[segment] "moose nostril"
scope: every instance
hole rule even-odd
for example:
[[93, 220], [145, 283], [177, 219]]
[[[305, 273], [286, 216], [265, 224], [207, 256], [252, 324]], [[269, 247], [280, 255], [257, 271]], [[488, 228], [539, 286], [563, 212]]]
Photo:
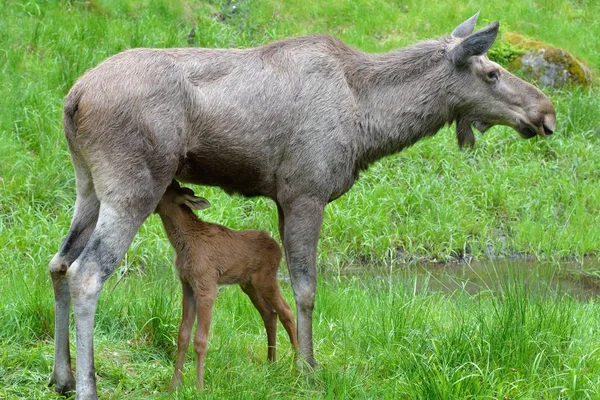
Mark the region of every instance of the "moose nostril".
[[549, 136], [553, 134], [555, 132], [545, 124], [544, 123], [543, 127], [545, 135]]

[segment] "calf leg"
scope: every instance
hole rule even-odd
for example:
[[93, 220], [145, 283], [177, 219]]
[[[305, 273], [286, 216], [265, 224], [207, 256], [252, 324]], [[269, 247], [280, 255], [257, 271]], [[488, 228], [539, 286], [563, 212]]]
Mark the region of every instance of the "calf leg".
[[71, 368], [69, 344], [69, 312], [71, 299], [66, 276], [67, 269], [80, 254], [85, 246], [96, 224], [100, 205], [95, 193], [87, 172], [78, 167], [76, 171], [77, 183], [77, 195], [73, 219], [68, 233], [60, 249], [49, 264], [49, 270], [53, 285], [55, 301], [55, 343], [54, 366], [48, 386], [55, 384], [55, 390], [64, 396], [75, 389], [75, 381]]
[[296, 327], [293, 315], [290, 307], [281, 294], [277, 286], [274, 296], [268, 300], [276, 311], [282, 324], [288, 335], [291, 344], [295, 351], [299, 350], [298, 349], [298, 345]]
[[296, 327], [291, 309], [283, 297], [279, 288], [276, 276], [266, 276], [268, 277], [263, 277], [255, 283], [256, 289], [268, 304], [270, 309], [274, 309], [286, 331], [290, 339], [290, 341], [295, 351], [298, 349]]
[[217, 288], [215, 283], [214, 287], [204, 291], [195, 291], [196, 299], [197, 325], [196, 334], [194, 340], [194, 345], [197, 361], [197, 379], [196, 383], [199, 389], [204, 389], [204, 361], [206, 356], [208, 344], [208, 337], [212, 315], [212, 311]]
[[259, 312], [263, 320], [267, 335], [268, 347], [268, 361], [276, 361], [276, 342], [277, 320], [277, 315], [271, 306], [265, 300], [252, 284], [240, 284], [241, 288], [248, 296], [255, 307]]
[[284, 241], [285, 253], [297, 307], [297, 333], [300, 353], [304, 360], [312, 367], [316, 366], [313, 350], [312, 327], [312, 318], [317, 280], [316, 265], [316, 250], [323, 218], [324, 202], [308, 197], [297, 197], [290, 201], [282, 201], [281, 203], [284, 214]]
[[181, 384], [184, 360], [191, 336], [191, 332], [196, 312], [196, 305], [193, 291], [188, 282], [181, 281], [183, 290], [182, 309], [182, 318], [178, 335], [177, 352], [174, 375], [169, 388], [172, 390]]

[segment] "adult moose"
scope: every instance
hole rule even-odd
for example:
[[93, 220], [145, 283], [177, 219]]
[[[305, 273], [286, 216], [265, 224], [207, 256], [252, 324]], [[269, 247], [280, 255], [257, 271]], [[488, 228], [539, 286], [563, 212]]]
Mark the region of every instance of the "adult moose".
[[104, 283], [124, 255], [140, 225], [152, 213], [173, 178], [193, 183], [219, 186], [229, 192], [270, 197], [277, 205], [280, 229], [295, 296], [300, 354], [313, 366], [312, 316], [316, 284], [316, 250], [325, 205], [350, 190], [360, 171], [379, 158], [397, 152], [438, 131], [443, 125], [456, 122], [459, 146], [474, 144], [473, 126], [482, 131], [496, 124], [509, 125], [526, 138], [551, 135], [555, 125], [555, 108], [544, 94], [487, 59], [485, 54], [497, 36], [499, 24], [494, 22], [473, 34], [477, 14], [457, 27], [450, 36], [379, 55], [366, 54], [349, 47], [335, 38], [320, 36], [294, 38], [247, 50], [193, 49], [132, 49], [113, 56], [81, 77], [66, 97], [64, 108], [64, 127], [76, 174], [77, 194], [73, 219], [68, 235], [49, 267], [56, 297], [55, 365], [50, 382], [61, 392], [71, 391], [76, 384], [71, 370], [68, 338], [69, 304], [73, 299], [77, 345], [77, 398], [86, 399], [97, 398], [93, 357], [93, 327], [98, 297]]

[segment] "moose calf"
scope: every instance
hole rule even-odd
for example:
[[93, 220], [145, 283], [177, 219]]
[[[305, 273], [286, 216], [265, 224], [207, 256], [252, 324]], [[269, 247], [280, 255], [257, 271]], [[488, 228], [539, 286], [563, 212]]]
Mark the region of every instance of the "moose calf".
[[182, 187], [174, 180], [160, 201], [156, 209], [163, 223], [167, 235], [176, 252], [176, 264], [183, 290], [183, 312], [178, 338], [175, 370], [171, 385], [171, 390], [181, 383], [185, 353], [189, 343], [191, 330], [196, 313], [198, 328], [193, 342], [197, 358], [197, 385], [203, 389], [204, 358], [207, 350], [207, 341], [212, 311], [218, 284], [232, 284], [237, 283], [248, 296], [261, 315], [267, 332], [268, 348], [268, 360], [272, 361], [276, 360], [276, 333], [278, 316], [287, 332], [293, 347], [297, 348], [296, 329], [291, 309], [282, 296], [277, 281], [277, 271], [279, 267], [282, 253], [276, 241], [265, 233], [258, 230], [234, 231], [220, 225], [205, 222], [196, 217], [192, 209], [203, 210], [211, 205], [206, 199], [195, 196], [191, 189]]

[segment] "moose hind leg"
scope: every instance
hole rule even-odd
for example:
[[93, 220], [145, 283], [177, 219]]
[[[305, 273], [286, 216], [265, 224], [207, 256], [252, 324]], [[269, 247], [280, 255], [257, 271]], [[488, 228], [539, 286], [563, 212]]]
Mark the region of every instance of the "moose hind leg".
[[86, 175], [80, 172], [77, 176], [77, 197], [75, 205], [74, 216], [68, 233], [60, 249], [49, 264], [49, 270], [53, 285], [55, 300], [55, 349], [54, 366], [48, 386], [55, 385], [55, 390], [64, 396], [75, 389], [75, 380], [72, 373], [69, 346], [69, 323], [70, 295], [66, 275], [66, 271], [73, 261], [80, 255], [94, 228], [98, 217], [99, 203], [90, 181]]
[[78, 399], [97, 399], [96, 390], [93, 347], [93, 339], [94, 319], [99, 295], [105, 281], [111, 274], [129, 247], [135, 234], [145, 219], [154, 209], [159, 199], [159, 195], [152, 199], [147, 197], [135, 203], [135, 197], [128, 196], [126, 204], [116, 202], [102, 201], [97, 224], [84, 250], [74, 263], [68, 268], [67, 275], [69, 288], [72, 299], [75, 318], [77, 346], [76, 362], [77, 366], [76, 394]]

